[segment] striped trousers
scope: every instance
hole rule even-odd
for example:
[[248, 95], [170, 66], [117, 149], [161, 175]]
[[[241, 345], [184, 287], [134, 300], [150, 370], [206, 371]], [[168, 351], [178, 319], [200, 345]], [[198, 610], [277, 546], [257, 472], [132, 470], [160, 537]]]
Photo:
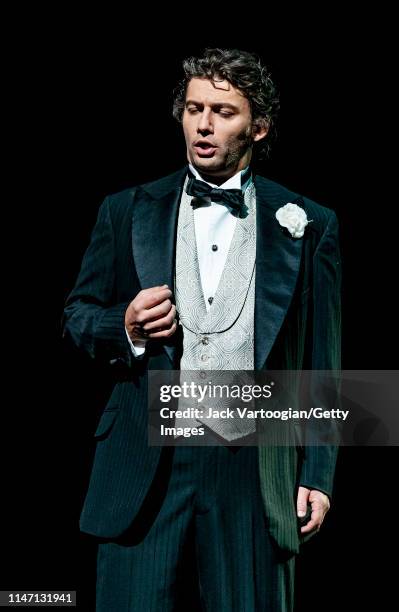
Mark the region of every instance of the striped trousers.
[[125, 533], [117, 539], [100, 541], [98, 548], [96, 598], [96, 612], [194, 612], [201, 610], [209, 612], [284, 612], [293, 610], [294, 572], [295, 557], [283, 557], [270, 538], [260, 492], [258, 469], [258, 452], [256, 447], [226, 447], [222, 445], [195, 447], [190, 446], [183, 440], [180, 446], [163, 448], [157, 473], [139, 514]]

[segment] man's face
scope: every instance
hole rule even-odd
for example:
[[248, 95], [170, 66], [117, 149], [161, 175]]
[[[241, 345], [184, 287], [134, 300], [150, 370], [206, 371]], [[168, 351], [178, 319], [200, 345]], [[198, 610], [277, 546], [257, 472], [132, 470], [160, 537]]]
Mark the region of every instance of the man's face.
[[268, 133], [265, 127], [255, 129], [252, 124], [252, 119], [249, 101], [243, 94], [226, 80], [214, 83], [206, 78], [192, 78], [187, 87], [185, 107], [183, 115], [183, 127], [187, 150], [187, 159], [198, 171], [215, 179], [225, 180], [248, 165], [251, 158], [253, 141], [263, 138]]

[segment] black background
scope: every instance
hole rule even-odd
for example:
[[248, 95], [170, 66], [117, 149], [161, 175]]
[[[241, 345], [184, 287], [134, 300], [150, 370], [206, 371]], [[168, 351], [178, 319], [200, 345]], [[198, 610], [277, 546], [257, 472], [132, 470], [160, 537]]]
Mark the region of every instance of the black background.
[[[279, 134], [270, 159], [259, 167], [260, 173], [335, 210], [340, 221], [344, 278], [343, 299], [343, 368], [348, 369], [395, 369], [396, 346], [392, 335], [397, 325], [393, 302], [397, 227], [392, 218], [397, 199], [393, 183], [395, 162], [388, 152], [392, 136], [390, 47], [386, 23], [336, 20], [320, 16], [318, 25], [305, 31], [291, 16], [291, 30], [285, 20], [257, 19], [256, 12], [242, 6], [231, 26], [214, 22], [204, 7], [193, 20], [183, 11], [184, 31], [173, 17], [157, 18], [157, 29], [153, 18], [119, 19], [100, 28], [93, 21], [55, 19], [46, 32], [31, 39], [11, 76], [16, 120], [4, 121], [11, 130], [10, 158], [18, 152], [17, 178], [5, 177], [11, 193], [3, 211], [11, 214], [4, 227], [4, 242], [11, 238], [4, 261], [4, 338], [10, 338], [5, 357], [4, 401], [1, 572], [1, 589], [77, 589], [80, 609], [92, 610], [95, 573], [95, 543], [78, 531], [78, 520], [92, 461], [94, 428], [101, 409], [104, 389], [87, 361], [72, 360], [60, 343], [60, 321], [64, 299], [71, 290], [101, 201], [107, 194], [168, 174], [186, 162], [182, 131], [171, 115], [172, 89], [181, 75], [181, 59], [208, 46], [235, 47], [257, 52], [270, 69], [281, 95]], [[397, 474], [396, 448], [341, 448], [337, 470], [334, 503], [321, 533], [304, 547], [298, 566], [297, 610], [361, 609], [374, 599], [384, 611], [392, 608], [392, 581], [387, 575], [397, 520], [394, 503]]]

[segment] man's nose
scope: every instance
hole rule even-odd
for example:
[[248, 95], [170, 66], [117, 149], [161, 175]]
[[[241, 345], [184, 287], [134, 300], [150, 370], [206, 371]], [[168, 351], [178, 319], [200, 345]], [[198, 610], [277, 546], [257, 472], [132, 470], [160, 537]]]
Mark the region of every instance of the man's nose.
[[197, 127], [197, 131], [201, 133], [213, 133], [213, 126], [210, 112], [203, 111], [200, 116], [199, 122]]

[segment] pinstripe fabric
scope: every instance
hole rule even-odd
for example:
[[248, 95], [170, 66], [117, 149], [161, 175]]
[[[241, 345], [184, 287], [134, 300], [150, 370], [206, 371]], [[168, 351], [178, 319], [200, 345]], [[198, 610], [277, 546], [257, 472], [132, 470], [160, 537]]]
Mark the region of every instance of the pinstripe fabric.
[[191, 609], [196, 600], [197, 592], [191, 593], [186, 580], [182, 585], [185, 556], [190, 555], [197, 558], [197, 567], [192, 567], [191, 585], [199, 580], [202, 609], [217, 612], [292, 611], [293, 598], [294, 557], [282, 557], [268, 535], [257, 474], [257, 448], [198, 447], [181, 446], [175, 449], [163, 449], [167, 452], [174, 450], [168, 488], [153, 522], [136, 521], [124, 536], [113, 542], [101, 542], [98, 553], [97, 612], [161, 612]]
[[[257, 177], [255, 183], [260, 204], [257, 208], [258, 234], [263, 235], [262, 243], [266, 245], [265, 230], [260, 230], [274, 221], [277, 209], [289, 201], [298, 203], [305, 211], [311, 220], [301, 241], [294, 241], [297, 245], [301, 244], [302, 250], [295, 291], [274, 340], [273, 349], [268, 353], [265, 363], [259, 354], [262, 349], [255, 343], [256, 362], [258, 367], [271, 370], [330, 369], [340, 369], [341, 313], [340, 305], [341, 273], [337, 218], [333, 212], [304, 197], [298, 196], [277, 184]], [[307, 540], [310, 536], [299, 536], [295, 510], [297, 489], [299, 485], [320, 490], [331, 496], [337, 452], [336, 446], [307, 446], [294, 448], [286, 445], [278, 446], [279, 436], [291, 435], [286, 428], [280, 432], [277, 426], [273, 433], [276, 437], [274, 445], [259, 446], [259, 464], [261, 487], [270, 533], [282, 549], [299, 552], [300, 543]], [[287, 291], [285, 277], [280, 276], [281, 285], [270, 286], [266, 274], [277, 276], [279, 270], [273, 271], [273, 266], [283, 267], [285, 261], [267, 257], [267, 252], [260, 247], [257, 251], [257, 293], [263, 281], [265, 285], [262, 295], [271, 304], [280, 302], [280, 296]], [[265, 311], [263, 318], [255, 313], [258, 329], [262, 329], [263, 319], [273, 320], [273, 315]], [[274, 223], [274, 233], [267, 236], [274, 249], [279, 240]], [[315, 405], [329, 405], [320, 397], [314, 397]], [[264, 268], [265, 281], [259, 271]], [[274, 436], [268, 431], [268, 441]], [[270, 325], [265, 321], [265, 330]]]

